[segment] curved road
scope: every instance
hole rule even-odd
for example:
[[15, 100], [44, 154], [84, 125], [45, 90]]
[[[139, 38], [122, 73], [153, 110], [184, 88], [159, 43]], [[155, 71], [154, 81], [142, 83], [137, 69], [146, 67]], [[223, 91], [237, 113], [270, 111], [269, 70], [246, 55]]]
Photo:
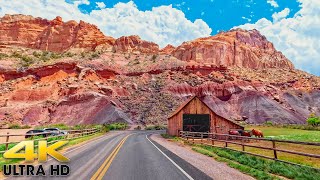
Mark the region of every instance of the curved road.
[[[123, 131], [121, 132], [113, 132], [87, 143], [84, 145], [68, 150], [65, 154], [71, 161], [67, 164], [70, 168], [70, 175], [65, 177], [50, 177], [48, 174], [44, 177], [12, 177], [7, 179], [70, 179], [93, 180], [97, 179], [120, 180], [179, 180], [198, 179], [205, 180], [211, 178], [190, 164], [150, 139], [148, 135], [160, 132], [140, 131]], [[59, 164], [54, 160], [50, 160], [46, 163], [42, 165], [48, 173], [49, 166], [53, 164]]]

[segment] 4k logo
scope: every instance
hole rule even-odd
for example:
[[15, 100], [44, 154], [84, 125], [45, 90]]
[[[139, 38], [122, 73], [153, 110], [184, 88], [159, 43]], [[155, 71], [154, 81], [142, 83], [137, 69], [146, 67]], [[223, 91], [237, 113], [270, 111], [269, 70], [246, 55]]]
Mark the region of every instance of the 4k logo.
[[[38, 153], [35, 153], [35, 150], [34, 141], [22, 141], [7, 151], [3, 154], [3, 157], [9, 159], [15, 158], [24, 159], [28, 162], [33, 162], [37, 157], [39, 162], [46, 162], [47, 160], [47, 155], [49, 155], [55, 159], [61, 162], [69, 162], [69, 159], [57, 151], [56, 150], [61, 147], [67, 144], [69, 142], [67, 141], [59, 141], [49, 146], [47, 146], [47, 141], [39, 141], [38, 144]], [[19, 152], [24, 149], [24, 153], [19, 153]]]

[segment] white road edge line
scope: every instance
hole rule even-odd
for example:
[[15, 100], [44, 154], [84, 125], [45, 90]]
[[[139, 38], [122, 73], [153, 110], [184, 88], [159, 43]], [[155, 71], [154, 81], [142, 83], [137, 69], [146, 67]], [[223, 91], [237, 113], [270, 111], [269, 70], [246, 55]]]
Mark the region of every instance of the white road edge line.
[[190, 180], [195, 180], [186, 172], [177, 164], [163, 152], [148, 138], [148, 135], [146, 135], [146, 139], [160, 152], [175, 166]]

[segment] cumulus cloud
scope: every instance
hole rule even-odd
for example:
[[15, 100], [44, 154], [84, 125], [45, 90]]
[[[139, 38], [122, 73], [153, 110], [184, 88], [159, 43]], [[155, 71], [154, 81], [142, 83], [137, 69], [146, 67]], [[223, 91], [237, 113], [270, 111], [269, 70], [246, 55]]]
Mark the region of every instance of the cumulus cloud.
[[278, 3], [274, 0], [267, 0], [267, 3], [271, 5], [273, 7], [278, 8], [279, 7]]
[[[279, 13], [273, 17], [274, 21], [272, 22], [264, 18], [260, 19], [256, 23], [252, 24], [249, 23], [237, 27], [247, 29], [257, 29], [264, 35], [272, 42], [273, 42], [276, 48], [281, 51], [295, 64], [296, 68], [302, 69], [311, 73], [318, 75], [320, 75], [320, 15], [320, 0], [298, 0], [301, 4], [301, 9], [291, 18], [283, 18], [284, 15], [286, 17], [287, 13]], [[282, 16], [278, 14], [283, 14]]]
[[[210, 36], [212, 30], [203, 20], [198, 19], [193, 22], [187, 19], [182, 11], [176, 9], [171, 6], [161, 6], [152, 8], [150, 11], [140, 11], [133, 1], [126, 3], [119, 3], [111, 8], [103, 8], [96, 10], [94, 10], [88, 14], [84, 14], [79, 10], [78, 5], [91, 3], [87, 0], [72, 1], [74, 3], [68, 3], [64, 0], [57, 0], [53, 1], [43, 0], [30, 0], [26, 1], [12, 0], [0, 0], [0, 16], [7, 14], [29, 14], [37, 17], [41, 17], [49, 19], [53, 19], [59, 15], [66, 21], [71, 20], [82, 20], [97, 25], [105, 34], [116, 38], [125, 35], [138, 35], [143, 39], [158, 43], [162, 48], [169, 43], [173, 45], [179, 45], [183, 42], [200, 37]], [[101, 3], [100, 7], [104, 7]]]
[[106, 8], [106, 6], [104, 2], [96, 2], [97, 6], [97, 7], [101, 9]]
[[289, 15], [290, 11], [290, 9], [289, 8], [285, 8], [285, 9], [279, 12], [275, 12], [272, 16], [274, 22], [276, 22], [282, 19], [287, 17]]

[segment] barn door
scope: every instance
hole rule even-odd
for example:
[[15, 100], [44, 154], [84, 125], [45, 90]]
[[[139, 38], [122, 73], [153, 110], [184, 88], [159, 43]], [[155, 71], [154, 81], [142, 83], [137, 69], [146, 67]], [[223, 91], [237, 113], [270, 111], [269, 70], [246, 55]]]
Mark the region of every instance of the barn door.
[[183, 114], [183, 131], [200, 132], [210, 132], [210, 115], [208, 114]]

